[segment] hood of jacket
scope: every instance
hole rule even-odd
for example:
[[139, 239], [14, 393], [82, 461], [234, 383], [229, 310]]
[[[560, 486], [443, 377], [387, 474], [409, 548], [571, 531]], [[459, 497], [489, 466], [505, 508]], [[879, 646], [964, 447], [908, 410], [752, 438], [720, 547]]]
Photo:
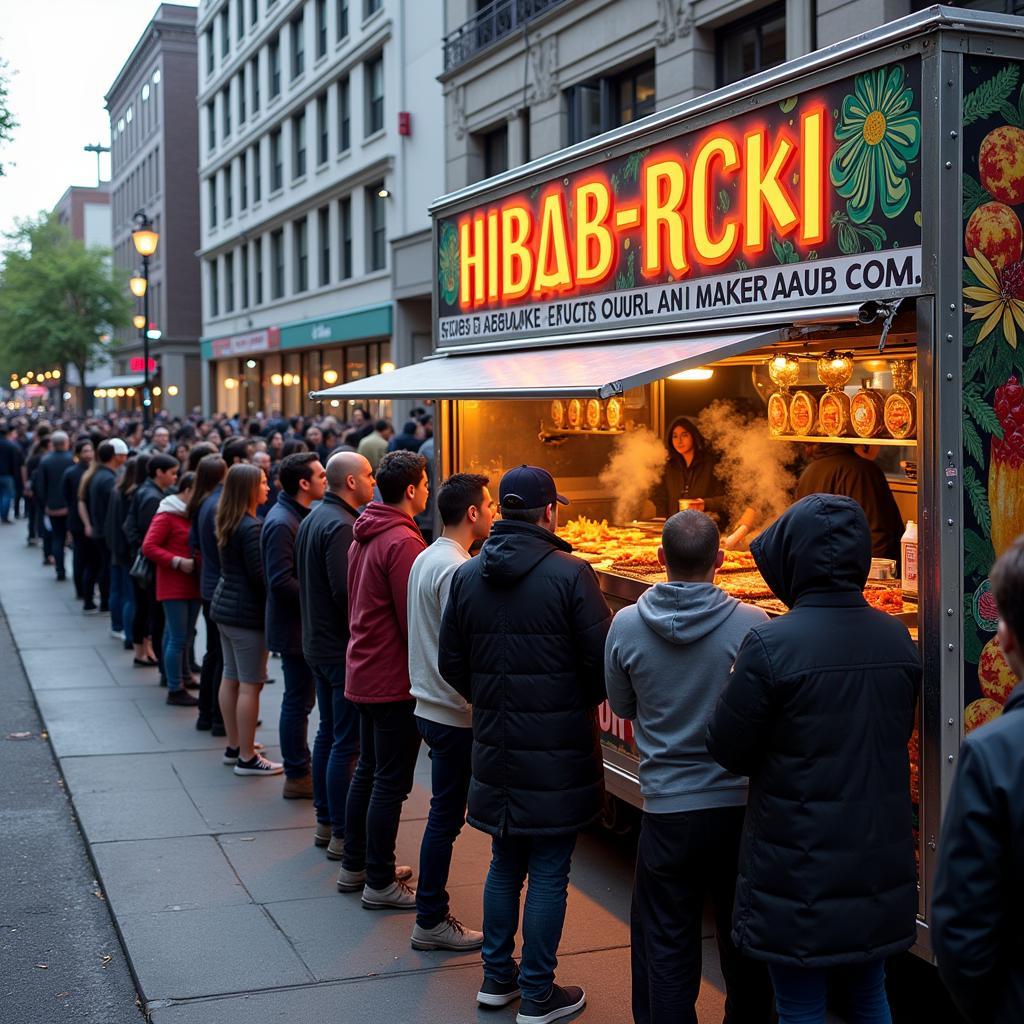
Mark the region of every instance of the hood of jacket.
[[422, 540], [422, 535], [412, 519], [405, 513], [381, 502], [373, 501], [367, 505], [353, 527], [353, 539], [359, 543], [365, 543], [391, 530], [403, 530]]
[[734, 613], [740, 602], [712, 583], [668, 582], [657, 584], [645, 592], [637, 603], [637, 611], [643, 622], [658, 635], [672, 644], [683, 645], [694, 643], [718, 628]]
[[556, 550], [571, 554], [572, 546], [540, 525], [501, 519], [493, 525], [491, 534], [484, 543], [480, 553], [481, 576], [492, 582], [510, 584], [514, 583], [526, 576], [546, 557]]
[[178, 494], [171, 494], [164, 497], [158, 506], [157, 513], [171, 513], [182, 517], [186, 517], [187, 505]]
[[797, 502], [751, 543], [751, 550], [758, 568], [769, 587], [787, 606], [792, 607], [803, 597], [815, 593], [861, 592], [866, 584], [872, 555], [872, 542], [869, 524], [861, 506], [851, 498], [826, 494], [812, 494]]
[[1024, 705], [1024, 681], [1017, 684], [1012, 690], [1003, 708], [1003, 714], [1011, 710], [1015, 710]]

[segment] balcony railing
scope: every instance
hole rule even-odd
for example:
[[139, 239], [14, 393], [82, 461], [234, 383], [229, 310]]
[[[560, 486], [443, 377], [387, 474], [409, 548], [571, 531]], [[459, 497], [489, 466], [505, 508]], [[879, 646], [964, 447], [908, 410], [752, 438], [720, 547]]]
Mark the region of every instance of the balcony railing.
[[495, 42], [519, 30], [533, 18], [567, 1], [565, 0], [494, 0], [482, 8], [468, 21], [447, 36], [443, 41], [445, 73], [452, 70]]

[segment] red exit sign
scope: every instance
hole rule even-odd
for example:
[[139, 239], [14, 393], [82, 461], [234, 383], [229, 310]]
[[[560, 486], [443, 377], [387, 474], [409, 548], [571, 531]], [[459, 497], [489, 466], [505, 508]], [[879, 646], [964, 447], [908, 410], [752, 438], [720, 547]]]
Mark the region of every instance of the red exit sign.
[[[129, 361], [129, 372], [134, 373], [139, 373], [144, 372], [144, 359], [141, 357], [131, 357]], [[150, 357], [148, 369], [151, 374], [157, 371], [157, 361]]]

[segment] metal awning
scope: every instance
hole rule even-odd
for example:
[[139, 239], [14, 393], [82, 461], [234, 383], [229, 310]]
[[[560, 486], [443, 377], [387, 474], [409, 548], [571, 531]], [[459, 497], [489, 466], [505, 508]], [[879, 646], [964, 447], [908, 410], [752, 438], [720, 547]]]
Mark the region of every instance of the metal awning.
[[666, 376], [780, 341], [780, 329], [761, 329], [643, 341], [620, 341], [609, 343], [462, 355], [448, 354], [382, 374], [311, 393], [314, 399], [373, 399], [382, 400], [412, 398], [465, 399], [493, 397], [527, 399], [573, 395], [605, 399]]
[[136, 374], [129, 374], [110, 377], [99, 383], [89, 385], [95, 389], [107, 389], [125, 387], [141, 387], [144, 382], [144, 376]]

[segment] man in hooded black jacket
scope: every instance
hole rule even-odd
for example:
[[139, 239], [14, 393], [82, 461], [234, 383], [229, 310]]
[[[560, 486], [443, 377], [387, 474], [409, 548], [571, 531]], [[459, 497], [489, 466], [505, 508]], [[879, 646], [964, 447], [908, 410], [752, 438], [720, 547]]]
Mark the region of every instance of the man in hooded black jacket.
[[[468, 820], [473, 826], [492, 835], [492, 859], [484, 893], [484, 982], [476, 998], [481, 1005], [504, 1006], [522, 995], [518, 1024], [553, 1021], [578, 1010], [586, 1002], [582, 988], [553, 984], [556, 953], [564, 921], [570, 863], [578, 832], [599, 817], [603, 796], [603, 770], [595, 709], [605, 698], [603, 652], [611, 616], [591, 566], [571, 555], [571, 546], [556, 536], [558, 503], [567, 504], [546, 469], [524, 466], [504, 474], [498, 494], [503, 515], [477, 557], [463, 564], [454, 575], [439, 638], [438, 668], [446, 681], [473, 705], [472, 777], [468, 800]], [[523, 918], [522, 966], [518, 976], [512, 956], [519, 917], [519, 897], [526, 876], [530, 880]]]
[[826, 971], [839, 967], [847, 978], [855, 1020], [888, 1020], [884, 980], [884, 959], [911, 946], [916, 938], [917, 891], [907, 745], [913, 729], [921, 674], [920, 655], [903, 622], [869, 607], [862, 594], [872, 559], [870, 527], [861, 507], [851, 498], [815, 493], [794, 504], [750, 545], [757, 567], [772, 590], [792, 611], [749, 630], [707, 729], [707, 748], [726, 770], [749, 777], [749, 792], [734, 905], [732, 940], [743, 955], [768, 962], [781, 1020], [797, 1019], [796, 1007], [817, 1007], [824, 1020]]
[[1024, 1019], [1024, 941], [1015, 915], [1021, 904], [1024, 871], [1024, 757], [1024, 686], [1018, 682], [1024, 678], [1024, 540], [1021, 536], [999, 559], [989, 575], [999, 614], [998, 636], [1000, 648], [1017, 680], [1000, 716], [965, 738], [942, 830], [932, 912], [931, 935], [941, 977], [972, 1024], [1017, 1024]]

